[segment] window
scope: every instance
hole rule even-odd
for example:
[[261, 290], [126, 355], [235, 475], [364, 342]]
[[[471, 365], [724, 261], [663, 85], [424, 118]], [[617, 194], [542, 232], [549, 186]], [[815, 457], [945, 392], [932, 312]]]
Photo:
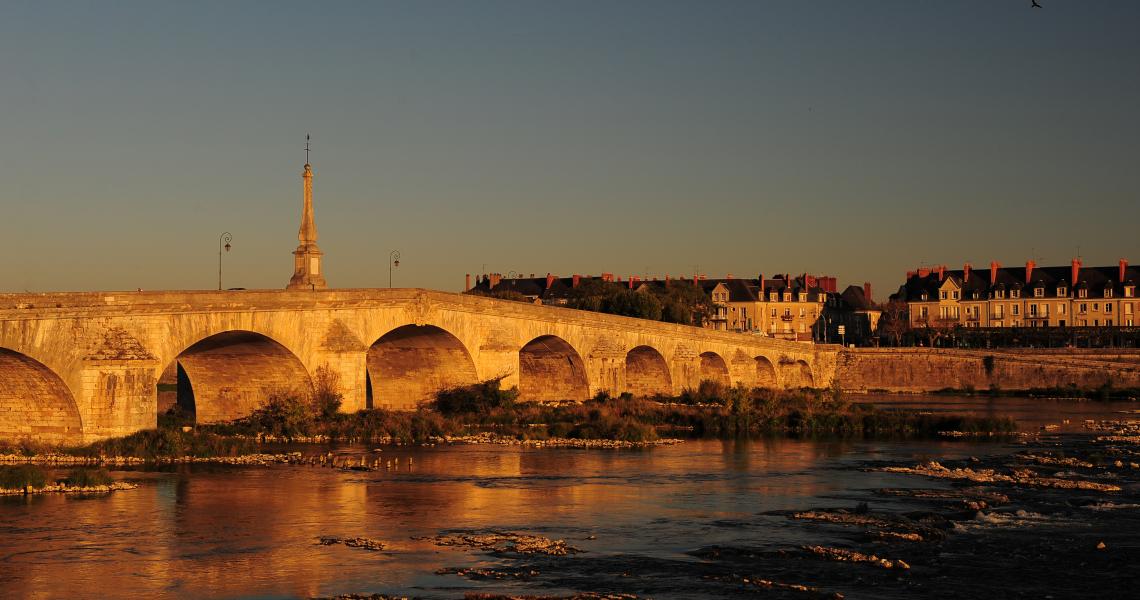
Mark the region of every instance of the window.
[[1113, 320], [1111, 319], [1106, 319], [1106, 326], [1110, 326], [1109, 327], [1113, 326]]
[[776, 292], [772, 292], [771, 294], [770, 292], [770, 302], [774, 302], [778, 301], [778, 295]]
[[799, 325], [799, 331], [800, 333], [804, 333], [805, 331], [805, 324], [801, 322]]
[[1079, 290], [1078, 291], [1078, 297], [1081, 298], [1087, 298], [1088, 290], [1086, 289], [1081, 289]]
[[1064, 303], [1061, 303], [1057, 304], [1057, 314], [1062, 315], [1066, 314], [1066, 306]]
[[996, 291], [995, 292], [995, 298], [1000, 299], [1004, 298], [1004, 291], [1002, 290], [998, 290]]
[[956, 300], [958, 300], [960, 297], [960, 292], [958, 291], [953, 291], [952, 294], [952, 298]]
[[799, 296], [799, 302], [806, 302], [807, 300], [807, 294], [805, 293], [800, 293]]
[[980, 296], [978, 291], [974, 291], [972, 294], [972, 298], [976, 300], [979, 299], [979, 295]]
[[940, 294], [940, 299], [945, 300], [947, 299], [948, 295], [947, 291], [941, 291]]
[[921, 300], [925, 301], [928, 300], [928, 294], [924, 292], [921, 295]]
[[1113, 289], [1110, 287], [1106, 287], [1104, 291], [1104, 297], [1107, 298], [1112, 298], [1113, 296]]
[[1109, 303], [1105, 303], [1105, 313], [1112, 313], [1113, 311], [1113, 305]]
[[1015, 304], [1011, 305], [1011, 314], [1015, 316], [1020, 315], [1019, 311], [1020, 307], [1018, 304]]
[[788, 302], [792, 301], [791, 300], [791, 293], [789, 292], [785, 292], [783, 296], [783, 301]]
[[920, 317], [925, 319], [928, 315], [928, 311], [927, 307], [924, 306], [920, 308]]
[[791, 317], [791, 309], [789, 308], [785, 308], [784, 311], [783, 316], [786, 317]]
[[1133, 313], [1133, 304], [1131, 303], [1126, 303], [1122, 306], [1124, 307], [1124, 313], [1128, 315], [1134, 314]]
[[1002, 305], [998, 305], [994, 307], [994, 315], [993, 313], [994, 318], [1001, 319], [1004, 315], [1004, 309]]
[[1084, 314], [1088, 312], [1088, 305], [1085, 303], [1081, 303], [1079, 306], [1079, 313]]
[[1011, 298], [1015, 299], [1020, 297], [1020, 290], [1014, 289], [1016, 290], [1011, 290], [1010, 295]]
[[1029, 316], [1034, 317], [1038, 316], [1038, 305], [1036, 304], [1030, 304], [1029, 307]]
[[1034, 288], [1034, 297], [1035, 297], [1039, 298], [1044, 297], [1044, 288], [1043, 288], [1037, 287], [1039, 288]]
[[804, 307], [800, 307], [799, 311], [799, 315], [801, 318], [805, 316], [805, 309]]
[[1135, 292], [1135, 286], [1126, 286], [1124, 289], [1124, 295], [1126, 298], [1130, 298], [1134, 296]]
[[776, 308], [772, 308], [770, 312], [770, 316], [773, 318], [777, 317], [777, 310]]
[[1100, 303], [1093, 303], [1092, 307], [1092, 311], [1095, 312], [1099, 312], [1100, 305], [1098, 304]]
[[1064, 287], [1058, 287], [1057, 290], [1057, 295], [1058, 297], [1062, 297], [1066, 296], [1068, 290]]

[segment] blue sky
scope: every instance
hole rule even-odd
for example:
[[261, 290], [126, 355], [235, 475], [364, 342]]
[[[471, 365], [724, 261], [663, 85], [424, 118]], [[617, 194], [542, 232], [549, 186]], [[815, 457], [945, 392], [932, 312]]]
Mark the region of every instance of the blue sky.
[[299, 217], [305, 133], [313, 135], [317, 221], [328, 280], [333, 287], [386, 286], [389, 250], [403, 253], [395, 284], [457, 290], [468, 272], [667, 274], [808, 272], [837, 275], [842, 285], [870, 280], [881, 298], [918, 264], [1066, 263], [1079, 249], [1087, 264], [1114, 264], [1120, 256], [1140, 263], [1140, 2], [1043, 1], [1039, 10], [1020, 0], [827, 2], [773, 2], [84, 2], [8, 3], [0, 27], [0, 159], [3, 166], [1, 234], [13, 250], [0, 270], [0, 291], [216, 287], [217, 235], [230, 230], [235, 248], [225, 257], [226, 287], [277, 288], [288, 282]]

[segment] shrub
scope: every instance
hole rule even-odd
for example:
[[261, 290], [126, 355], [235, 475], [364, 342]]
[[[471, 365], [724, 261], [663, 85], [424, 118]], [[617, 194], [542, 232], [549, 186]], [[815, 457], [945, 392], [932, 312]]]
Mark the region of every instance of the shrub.
[[481, 413], [488, 413], [496, 409], [513, 407], [518, 394], [517, 389], [501, 390], [501, 381], [504, 377], [498, 377], [475, 384], [451, 388], [437, 392], [434, 404], [435, 408], [444, 414]]
[[18, 465], [16, 466], [0, 466], [0, 488], [9, 489], [23, 489], [28, 486], [35, 488], [41, 488], [45, 486], [46, 482], [46, 475], [44, 471], [35, 465]]
[[71, 471], [67, 478], [68, 485], [79, 487], [85, 487], [106, 486], [112, 484], [114, 480], [105, 469], [90, 469], [80, 468]]
[[324, 420], [330, 420], [336, 418], [342, 405], [343, 399], [343, 394], [340, 390], [340, 381], [338, 373], [325, 365], [316, 369], [312, 399], [313, 409], [317, 417]]

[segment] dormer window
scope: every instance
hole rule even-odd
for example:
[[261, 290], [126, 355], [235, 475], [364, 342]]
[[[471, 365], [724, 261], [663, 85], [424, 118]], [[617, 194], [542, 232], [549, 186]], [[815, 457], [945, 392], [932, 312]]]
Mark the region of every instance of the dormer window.
[[956, 300], [960, 299], [960, 292], [956, 290], [952, 292], [952, 297], [955, 301]]
[[775, 302], [778, 301], [778, 295], [776, 292], [772, 292], [769, 297], [771, 302]]
[[807, 300], [807, 294], [805, 293], [800, 293], [799, 296], [799, 302], [806, 302]]
[[1020, 297], [1020, 290], [1014, 289], [1015, 290], [1011, 290], [1010, 295], [1011, 298], [1016, 299]]
[[1078, 290], [1078, 297], [1081, 298], [1087, 298], [1088, 296], [1088, 290], [1086, 289], [1082, 289]]
[[1126, 298], [1130, 298], [1134, 297], [1135, 293], [1135, 286], [1130, 286], [1124, 287], [1124, 294]]
[[972, 299], [977, 300], [979, 299], [980, 295], [978, 291], [974, 291], [973, 293], [972, 291]]
[[993, 293], [995, 294], [995, 298], [999, 299], [1003, 299], [1004, 297], [1004, 291], [1002, 290], [997, 290]]
[[1057, 296], [1060, 297], [1065, 297], [1067, 294], [1067, 288], [1063, 287], [1058, 287], [1057, 290]]
[[788, 302], [792, 301], [791, 300], [791, 293], [786, 291], [783, 295], [783, 301]]
[[1110, 287], [1106, 287], [1104, 291], [1104, 297], [1107, 298], [1112, 298], [1113, 296], [1113, 289]]
[[1045, 297], [1044, 296], [1044, 288], [1043, 288], [1037, 287], [1039, 288], [1034, 288], [1034, 297], [1039, 298]]
[[923, 301], [927, 301], [928, 299], [928, 294], [924, 292], [921, 295], [921, 300]]
[[942, 300], [946, 300], [948, 296], [948, 292], [944, 290], [940, 292], [940, 299]]

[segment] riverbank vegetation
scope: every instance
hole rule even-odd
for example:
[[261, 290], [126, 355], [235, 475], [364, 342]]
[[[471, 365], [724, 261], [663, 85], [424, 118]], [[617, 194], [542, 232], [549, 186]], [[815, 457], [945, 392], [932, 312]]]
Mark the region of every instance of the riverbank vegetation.
[[[435, 400], [413, 411], [396, 411], [379, 408], [347, 413], [339, 411], [342, 399], [335, 377], [321, 377], [308, 393], [276, 391], [250, 416], [230, 422], [192, 426], [167, 414], [159, 428], [61, 451], [68, 455], [88, 457], [137, 457], [149, 461], [254, 455], [261, 452], [261, 442], [358, 442], [423, 444], [457, 439], [481, 433], [514, 440], [602, 440], [637, 444], [654, 442], [662, 438], [729, 438], [770, 435], [845, 437], [935, 437], [945, 432], [1007, 434], [1016, 431], [1011, 419], [932, 414], [920, 411], [876, 408], [869, 404], [851, 403], [839, 388], [782, 390], [762, 388], [732, 387], [708, 380], [676, 397], [637, 398], [602, 394], [584, 402], [547, 403], [519, 402], [517, 389], [502, 389], [500, 378], [438, 392]], [[10, 451], [21, 455], [46, 454], [43, 448], [23, 447]]]
[[998, 386], [992, 386], [988, 388], [977, 389], [971, 386], [963, 388], [943, 388], [929, 393], [939, 395], [970, 395], [1000, 397], [1020, 397], [1066, 399], [1082, 399], [1100, 401], [1140, 401], [1140, 388], [1132, 387], [1117, 388], [1110, 380], [1095, 388], [1080, 388], [1075, 385], [1052, 387], [1043, 387], [1020, 389], [1005, 389]]

